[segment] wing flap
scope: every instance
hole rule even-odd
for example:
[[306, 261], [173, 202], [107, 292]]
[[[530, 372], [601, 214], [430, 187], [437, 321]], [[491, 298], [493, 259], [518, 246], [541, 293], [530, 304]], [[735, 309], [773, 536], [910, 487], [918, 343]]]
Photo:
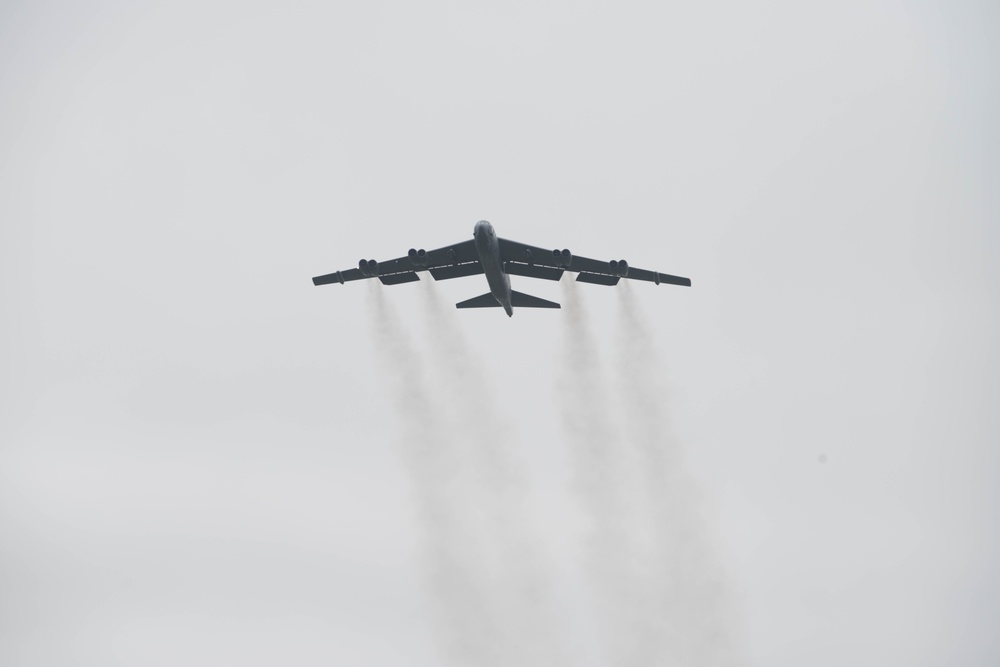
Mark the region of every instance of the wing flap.
[[444, 280], [481, 274], [485, 272], [481, 263], [477, 261], [468, 263], [429, 269], [435, 280]]
[[580, 272], [577, 277], [577, 281], [586, 283], [610, 286], [617, 285], [620, 279], [620, 276], [616, 276], [601, 274], [582, 272]]
[[504, 271], [509, 274], [555, 281], [560, 280], [565, 270], [544, 266], [507, 261], [504, 265]]
[[416, 272], [410, 272], [398, 273], [387, 275], [382, 275], [378, 276], [383, 285], [393, 285], [419, 281], [419, 277]]

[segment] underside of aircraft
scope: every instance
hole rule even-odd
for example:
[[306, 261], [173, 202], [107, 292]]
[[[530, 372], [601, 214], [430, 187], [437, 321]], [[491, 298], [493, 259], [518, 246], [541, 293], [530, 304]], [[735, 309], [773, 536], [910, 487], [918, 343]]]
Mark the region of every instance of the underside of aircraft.
[[457, 303], [456, 308], [502, 307], [510, 317], [514, 308], [560, 308], [560, 304], [511, 290], [509, 275], [557, 281], [568, 271], [577, 273], [577, 281], [614, 287], [622, 278], [691, 287], [691, 279], [633, 267], [624, 260], [602, 261], [574, 255], [567, 249], [548, 250], [497, 237], [491, 223], [482, 220], [475, 225], [473, 239], [434, 250], [410, 249], [407, 256], [387, 261], [360, 260], [358, 267], [312, 278], [314, 285], [341, 283], [376, 277], [386, 286], [419, 281], [419, 272], [428, 271], [436, 281], [485, 274], [491, 292]]

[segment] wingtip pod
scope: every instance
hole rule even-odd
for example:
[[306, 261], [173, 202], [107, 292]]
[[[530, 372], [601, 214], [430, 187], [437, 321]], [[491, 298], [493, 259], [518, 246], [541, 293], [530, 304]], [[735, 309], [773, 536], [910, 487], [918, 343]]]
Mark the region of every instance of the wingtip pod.
[[344, 284], [345, 280], [341, 271], [338, 271], [333, 273], [311, 278], [314, 286], [336, 283]]
[[689, 278], [660, 273], [654, 273], [654, 280], [657, 285], [664, 283], [673, 285], [690, 287], [693, 283]]

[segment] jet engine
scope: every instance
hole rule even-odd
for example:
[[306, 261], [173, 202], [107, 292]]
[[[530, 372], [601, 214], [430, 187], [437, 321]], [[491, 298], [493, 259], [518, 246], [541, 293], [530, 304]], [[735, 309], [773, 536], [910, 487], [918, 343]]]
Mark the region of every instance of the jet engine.
[[628, 263], [623, 259], [621, 260], [611, 260], [609, 263], [610, 272], [614, 275], [626, 277], [628, 273]]
[[371, 277], [378, 275], [379, 270], [378, 263], [373, 259], [367, 260], [363, 259], [359, 261], [359, 269], [363, 275]]
[[572, 253], [567, 249], [554, 249], [552, 252], [554, 262], [560, 266], [569, 267], [572, 261]]
[[427, 253], [425, 249], [419, 249], [419, 250], [411, 248], [408, 252], [408, 256], [412, 264], [416, 267], [421, 267], [426, 266], [428, 262]]

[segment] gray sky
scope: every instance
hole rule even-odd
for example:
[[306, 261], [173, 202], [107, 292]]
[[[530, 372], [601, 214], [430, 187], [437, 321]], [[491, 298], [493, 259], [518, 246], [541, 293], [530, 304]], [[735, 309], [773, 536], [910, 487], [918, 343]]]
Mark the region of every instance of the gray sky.
[[[668, 7], [658, 3], [133, 3], [7, 2], [0, 11], [0, 664], [491, 664], [487, 637], [456, 659], [453, 636], [474, 633], [474, 616], [441, 613], [448, 604], [496, 610], [497, 632], [535, 632], [532, 645], [567, 664], [612, 664], [616, 630], [605, 625], [586, 528], [602, 522], [580, 497], [582, 466], [565, 395], [567, 323], [583, 317], [594, 347], [586, 366], [607, 388], [600, 426], [617, 432], [634, 424], [624, 403], [621, 291], [514, 280], [516, 290], [585, 307], [586, 315], [564, 311], [453, 311], [448, 304], [486, 292], [482, 278], [385, 288], [384, 301], [365, 284], [312, 288], [312, 275], [468, 239], [476, 220], [489, 219], [502, 237], [692, 277], [693, 289], [631, 285], [660, 372], [642, 372], [664, 395], [655, 424], [678, 448], [674, 467], [689, 478], [700, 532], [725, 586], [732, 665], [993, 665], [1000, 661], [1000, 490], [1000, 141], [996, 3], [738, 3]], [[417, 394], [456, 458], [428, 454], [440, 469], [420, 468], [408, 447], [426, 420], [410, 415], [402, 387]], [[428, 312], [456, 328], [450, 346], [466, 345], [466, 374], [449, 370]], [[529, 604], [512, 592], [527, 580], [544, 591], [537, 622], [517, 624]], [[458, 413], [482, 393], [495, 438]], [[469, 584], [442, 589], [432, 572], [446, 563]], [[447, 526], [478, 539], [447, 554]], [[631, 520], [632, 478], [622, 477], [621, 516]], [[404, 346], [393, 351], [376, 331], [391, 321]], [[414, 358], [404, 376], [385, 365], [402, 349]], [[506, 471], [504, 479], [474, 477], [479, 469]]]

